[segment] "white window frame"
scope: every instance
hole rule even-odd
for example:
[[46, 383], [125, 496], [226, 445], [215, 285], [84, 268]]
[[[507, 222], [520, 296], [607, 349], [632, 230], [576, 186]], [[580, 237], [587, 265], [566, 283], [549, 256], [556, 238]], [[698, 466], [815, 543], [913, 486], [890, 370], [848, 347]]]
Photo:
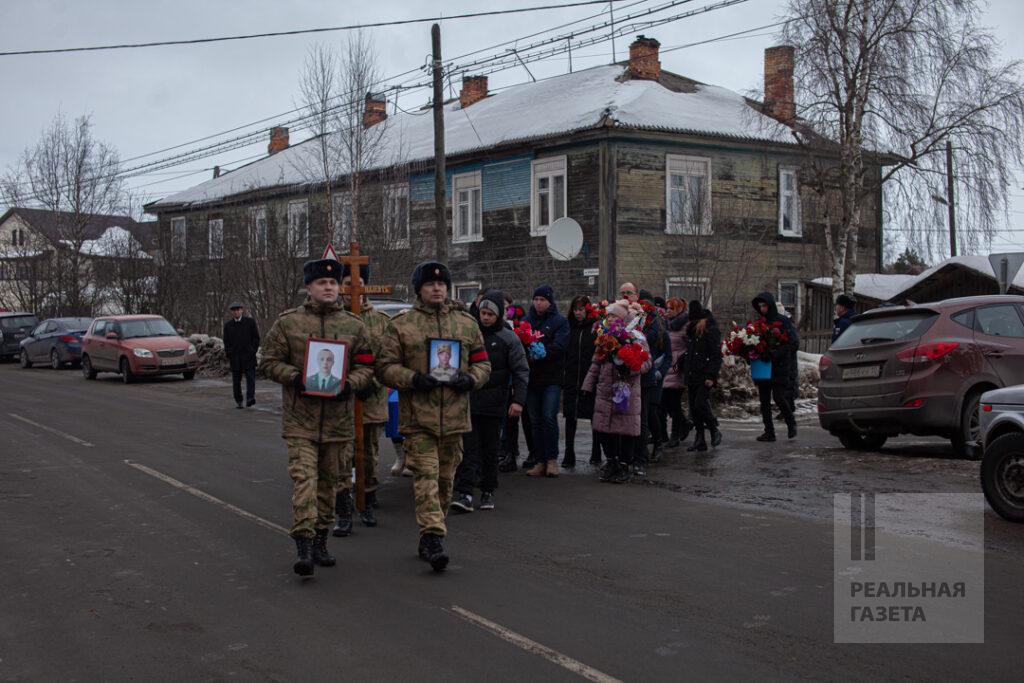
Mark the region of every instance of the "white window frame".
[[[473, 301], [480, 290], [481, 286], [481, 282], [474, 282], [465, 282], [455, 283], [451, 295], [452, 299], [463, 301], [468, 307]], [[472, 288], [473, 296], [468, 301], [461, 298], [459, 294], [460, 290], [468, 289]]]
[[[802, 214], [798, 180], [800, 171], [794, 167], [780, 166], [778, 170], [778, 235], [790, 237], [802, 237]], [[785, 201], [786, 197], [792, 197], [795, 216], [791, 217], [791, 222], [794, 227], [793, 231], [784, 229]], [[784, 178], [787, 176], [791, 177], [793, 190], [788, 191], [784, 190]]]
[[[309, 224], [308, 203], [307, 199], [289, 201], [287, 207], [288, 228], [287, 232], [288, 238], [288, 248], [295, 257], [309, 257]], [[303, 216], [303, 225], [299, 226], [298, 215]]]
[[[186, 259], [188, 254], [187, 243], [187, 222], [185, 217], [173, 217], [170, 221], [170, 243], [171, 259]], [[176, 236], [176, 231], [180, 226], [180, 237]]]
[[[409, 187], [407, 183], [388, 185], [384, 191], [383, 214], [385, 234], [386, 241], [395, 238], [393, 244], [387, 244], [388, 248], [397, 249], [410, 248], [410, 218]], [[405, 198], [405, 226], [395, 225], [395, 201], [399, 198]]]
[[[453, 175], [452, 184], [452, 243], [460, 243], [478, 242], [483, 241], [482, 228], [482, 188], [481, 171], [476, 171]], [[470, 226], [462, 226], [461, 209], [463, 205], [467, 206], [467, 212], [470, 216]], [[464, 201], [459, 197], [464, 191], [469, 197]]]
[[[212, 260], [220, 260], [224, 258], [224, 249], [223, 218], [208, 219], [208, 258]], [[215, 241], [215, 233], [217, 237]]]
[[[666, 154], [665, 169], [665, 214], [666, 218], [665, 233], [673, 235], [710, 235], [713, 231], [712, 224], [711, 161], [709, 157], [670, 154]], [[684, 223], [673, 216], [672, 185], [672, 176], [695, 177], [701, 177], [704, 181], [704, 209], [702, 215], [701, 225], [691, 222]], [[689, 169], [694, 163], [704, 166], [704, 174], [698, 175]]]
[[549, 232], [550, 224], [541, 224], [541, 213], [539, 184], [542, 179], [549, 178], [549, 187], [547, 191], [547, 211], [549, 219], [554, 216], [555, 208], [553, 189], [554, 183], [554, 178], [562, 176], [562, 215], [553, 219], [568, 215], [567, 196], [568, 181], [567, 176], [567, 157], [563, 156], [545, 157], [534, 160], [531, 165], [531, 236], [544, 236]]
[[675, 296], [671, 293], [671, 286], [695, 286], [700, 288], [702, 296], [699, 299], [704, 307], [710, 309], [712, 305], [711, 284], [709, 277], [677, 276], [665, 277], [665, 299]]
[[333, 227], [331, 241], [337, 251], [347, 251], [352, 240], [352, 233], [354, 221], [351, 193], [347, 191], [340, 191], [333, 194]]
[[264, 205], [250, 207], [250, 233], [251, 255], [255, 258], [267, 258], [269, 233], [267, 218], [267, 207]]
[[791, 312], [794, 324], [798, 324], [801, 318], [802, 282], [798, 279], [789, 278], [785, 279], [779, 279], [778, 284], [776, 298], [777, 302], [782, 302], [782, 291], [784, 286], [795, 285], [796, 289], [795, 298], [795, 303]]

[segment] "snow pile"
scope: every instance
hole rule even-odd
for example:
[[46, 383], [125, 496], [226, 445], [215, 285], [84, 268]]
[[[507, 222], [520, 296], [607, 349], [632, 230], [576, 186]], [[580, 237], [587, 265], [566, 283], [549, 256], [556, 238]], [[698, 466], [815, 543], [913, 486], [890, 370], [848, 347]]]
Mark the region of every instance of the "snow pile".
[[[741, 418], [760, 415], [758, 391], [750, 377], [749, 365], [729, 355], [724, 360], [718, 383], [713, 393], [713, 406], [717, 416], [725, 418]], [[820, 379], [818, 365], [821, 355], [799, 352], [798, 357], [800, 370], [798, 382], [797, 413], [804, 412], [816, 404], [818, 383]]]
[[[110, 226], [98, 238], [83, 241], [80, 248], [80, 253], [88, 256], [97, 257], [152, 259], [152, 258], [143, 248], [140, 242], [127, 230], [118, 226]], [[70, 241], [64, 240], [65, 244], [72, 246]]]
[[196, 347], [200, 362], [197, 374], [204, 377], [222, 377], [230, 375], [230, 366], [224, 351], [224, 344], [220, 338], [204, 334], [194, 334], [188, 337], [188, 341]]
[[[854, 296], [868, 298], [880, 301], [887, 301], [906, 288], [910, 282], [916, 280], [916, 276], [903, 274], [893, 274], [866, 273], [856, 275], [854, 290]], [[822, 277], [811, 280], [813, 284], [820, 285], [831, 288], [832, 282], [832, 277]]]

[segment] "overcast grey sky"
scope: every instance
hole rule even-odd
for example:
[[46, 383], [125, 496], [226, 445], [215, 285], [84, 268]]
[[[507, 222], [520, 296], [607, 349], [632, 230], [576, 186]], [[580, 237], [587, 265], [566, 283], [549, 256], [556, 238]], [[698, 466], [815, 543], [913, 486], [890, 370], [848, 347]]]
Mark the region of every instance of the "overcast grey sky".
[[[6, 103], [0, 110], [0, 167], [9, 166], [60, 109], [70, 117], [92, 114], [96, 136], [116, 146], [124, 160], [289, 111], [297, 105], [297, 79], [307, 49], [316, 42], [343, 42], [346, 33], [338, 32], [197, 45], [65, 54], [0, 57], [0, 76]], [[7, 2], [0, 28], [0, 43], [4, 51], [183, 39], [308, 28], [557, 3], [566, 0], [446, 0], [432, 3], [403, 0], [360, 2], [317, 0], [250, 0], [235, 2], [212, 0], [139, 1], [117, 0]], [[740, 38], [670, 52], [661, 56], [664, 69], [743, 92], [761, 88], [763, 49], [773, 44], [772, 29]], [[451, 57], [598, 13], [602, 7], [585, 7], [441, 22], [444, 57]], [[667, 48], [773, 23], [784, 10], [784, 0], [750, 0], [737, 5], [645, 31]], [[266, 150], [266, 139], [258, 144], [128, 181], [150, 200], [189, 187], [209, 177], [214, 163], [229, 168]], [[431, 48], [429, 23], [372, 29], [382, 71], [390, 76], [424, 64]], [[1020, 30], [1024, 27], [1024, 1], [993, 0], [983, 20], [1002, 43], [1004, 59], [1024, 59]], [[993, 246], [993, 251], [1024, 250], [1024, 177], [1013, 190], [1015, 202], [1004, 235]], [[575, 69], [612, 61], [610, 44], [578, 50], [572, 57]], [[568, 71], [566, 57], [530, 64], [530, 70], [539, 78]], [[492, 89], [530, 79], [524, 68], [515, 68], [489, 77]], [[406, 107], [425, 102], [429, 94], [421, 90], [401, 102]], [[623, 59], [630, 37], [616, 41], [618, 59]], [[711, 4], [711, 0], [696, 0], [676, 12]], [[634, 0], [616, 3], [616, 13], [625, 14]], [[660, 4], [653, 0], [636, 8]]]

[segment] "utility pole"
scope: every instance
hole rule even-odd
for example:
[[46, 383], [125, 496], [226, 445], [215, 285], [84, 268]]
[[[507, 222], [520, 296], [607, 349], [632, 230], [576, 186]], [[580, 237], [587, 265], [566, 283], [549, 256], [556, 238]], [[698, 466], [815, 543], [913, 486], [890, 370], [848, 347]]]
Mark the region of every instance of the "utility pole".
[[445, 262], [447, 258], [447, 233], [445, 215], [445, 156], [443, 94], [443, 75], [442, 71], [440, 26], [435, 23], [432, 27], [433, 107], [435, 172], [434, 176], [435, 230], [435, 252], [437, 261]]
[[950, 251], [951, 257], [955, 257], [957, 253], [955, 215], [954, 192], [953, 161], [951, 142], [947, 138], [946, 147], [947, 196]]
[[613, 54], [613, 63], [617, 62], [616, 61], [616, 57], [615, 38], [614, 34], [615, 28], [614, 16], [613, 7], [613, 2], [609, 2], [610, 31]]

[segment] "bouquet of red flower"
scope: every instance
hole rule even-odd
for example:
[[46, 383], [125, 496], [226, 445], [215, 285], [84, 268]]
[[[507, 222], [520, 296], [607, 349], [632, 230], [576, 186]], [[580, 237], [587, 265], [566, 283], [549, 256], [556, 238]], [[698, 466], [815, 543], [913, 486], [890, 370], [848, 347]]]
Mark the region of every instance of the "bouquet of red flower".
[[663, 310], [655, 306], [651, 303], [645, 300], [641, 300], [639, 303], [643, 310], [644, 319], [643, 317], [642, 329], [646, 332], [654, 323], [654, 322], [663, 311]]
[[543, 339], [543, 333], [538, 330], [534, 330], [528, 321], [522, 320], [513, 320], [513, 330], [517, 337], [526, 349], [530, 358], [534, 360], [540, 359], [546, 357], [546, 350], [541, 340]]
[[507, 319], [514, 322], [522, 320], [526, 314], [523, 308], [519, 306], [512, 305], [507, 307], [506, 312]]
[[616, 318], [606, 318], [595, 324], [594, 329], [596, 334], [595, 345], [595, 356], [600, 362], [611, 356], [633, 372], [638, 372], [650, 356], [638, 339], [633, 334], [632, 329]]
[[749, 362], [759, 360], [769, 360], [771, 352], [789, 342], [789, 335], [781, 329], [782, 323], [778, 321], [770, 323], [763, 318], [754, 321], [750, 321], [742, 328], [735, 324], [727, 339], [723, 343], [723, 353], [741, 358]]
[[606, 309], [609, 303], [607, 300], [603, 300], [598, 304], [590, 304], [592, 303], [585, 304], [586, 319], [589, 320], [598, 321], [604, 318], [606, 314]]

